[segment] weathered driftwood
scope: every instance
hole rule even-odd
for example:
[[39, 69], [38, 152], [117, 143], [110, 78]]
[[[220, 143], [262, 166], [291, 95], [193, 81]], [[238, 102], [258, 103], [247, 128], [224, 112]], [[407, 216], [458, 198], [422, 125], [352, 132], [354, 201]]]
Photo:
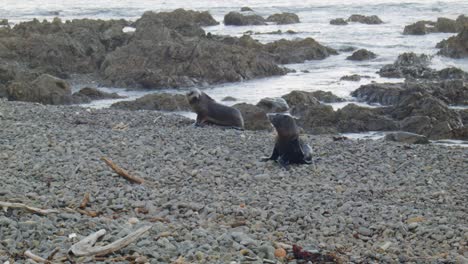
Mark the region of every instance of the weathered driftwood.
[[28, 250], [24, 252], [24, 256], [25, 256], [30, 259], [31, 259], [36, 262], [41, 263], [50, 263], [52, 262], [48, 260], [36, 255], [30, 251]]
[[101, 157], [101, 161], [102, 160], [113, 170], [119, 175], [128, 180], [135, 183], [140, 184], [144, 183], [144, 179], [141, 178], [137, 176], [131, 175], [125, 170], [121, 168], [109, 159], [105, 157]]
[[80, 209], [85, 209], [88, 203], [90, 198], [89, 193], [85, 193], [82, 201], [79, 206]]
[[134, 241], [139, 237], [149, 230], [153, 226], [146, 226], [140, 228], [134, 232], [105, 246], [93, 246], [99, 238], [103, 236], [107, 232], [103, 229], [91, 234], [82, 240], [73, 245], [68, 252], [76, 256], [104, 256], [125, 247]]
[[8, 208], [24, 209], [38, 214], [44, 215], [52, 213], [57, 213], [61, 212], [59, 210], [51, 209], [43, 209], [37, 208], [20, 203], [16, 203], [4, 202], [0, 201], [0, 207], [2, 207], [5, 212]]

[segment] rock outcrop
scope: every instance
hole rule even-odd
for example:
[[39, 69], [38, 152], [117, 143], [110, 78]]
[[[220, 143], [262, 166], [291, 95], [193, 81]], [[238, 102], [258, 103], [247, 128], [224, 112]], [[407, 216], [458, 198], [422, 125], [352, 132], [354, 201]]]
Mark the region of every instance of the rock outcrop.
[[405, 26], [403, 34], [410, 35], [423, 35], [431, 33], [440, 33], [438, 32], [447, 33], [457, 33], [462, 31], [464, 26], [468, 24], [468, 17], [464, 16], [465, 15], [460, 15], [456, 20], [440, 17], [442, 18], [438, 18], [436, 22], [423, 20], [424, 21], [418, 21], [410, 25]]
[[356, 14], [352, 14], [347, 20], [347, 22], [356, 22], [366, 24], [382, 24], [383, 22], [379, 17], [375, 15], [367, 16]]
[[252, 25], [266, 25], [266, 21], [262, 16], [255, 14], [242, 14], [238, 12], [233, 11], [231, 12], [230, 12], [224, 16], [224, 24], [227, 25], [239, 26]]
[[287, 12], [282, 12], [284, 13], [274, 14], [269, 16], [266, 20], [268, 22], [273, 22], [278, 24], [279, 25], [289, 24], [300, 23], [300, 19], [299, 18], [296, 14]]
[[284, 112], [288, 111], [289, 107], [285, 99], [284, 99], [280, 97], [276, 97], [274, 98], [264, 98], [259, 101], [256, 106], [262, 108], [265, 112], [269, 113]]
[[270, 43], [264, 45], [261, 49], [273, 55], [276, 62], [282, 64], [297, 63], [301, 63], [307, 60], [317, 60], [324, 59], [329, 56], [338, 54], [335, 50], [326, 46], [322, 45], [310, 37], [305, 39], [295, 40], [287, 40], [283, 39]]
[[96, 88], [95, 88], [86, 87], [81, 89], [77, 92], [72, 94], [72, 99], [73, 103], [77, 104], [84, 103], [88, 103], [95, 100], [112, 99], [117, 99], [126, 98], [123, 96], [121, 96], [116, 93], [109, 93], [101, 91]]
[[330, 24], [333, 25], [347, 25], [348, 23], [347, 21], [342, 18], [338, 18], [330, 20]]
[[190, 111], [191, 109], [185, 95], [180, 94], [158, 93], [146, 95], [133, 101], [122, 101], [115, 103], [110, 106], [113, 108], [131, 110], [150, 110], [173, 111]]
[[20, 81], [18, 82], [12, 82], [7, 88], [7, 98], [10, 100], [24, 101], [31, 102], [36, 102], [44, 104], [60, 105], [61, 104], [68, 104], [72, 103], [71, 88], [67, 82], [59, 78], [47, 74], [43, 74], [33, 81], [29, 82]]
[[394, 132], [386, 134], [384, 138], [385, 141], [390, 141], [409, 144], [426, 144], [430, 143], [427, 137], [422, 135], [420, 135], [413, 133], [400, 131], [398, 132]]
[[263, 109], [257, 106], [251, 104], [243, 103], [236, 104], [232, 106], [237, 109], [241, 112], [244, 120], [244, 128], [248, 130], [271, 130], [272, 126], [266, 114], [267, 114]]
[[468, 22], [462, 31], [456, 36], [451, 37], [437, 44], [437, 48], [442, 49], [437, 54], [441, 55], [454, 58], [468, 58]]
[[356, 51], [351, 55], [346, 58], [348, 60], [360, 61], [369, 60], [376, 58], [377, 56], [376, 54], [372, 52], [365, 49], [360, 49]]

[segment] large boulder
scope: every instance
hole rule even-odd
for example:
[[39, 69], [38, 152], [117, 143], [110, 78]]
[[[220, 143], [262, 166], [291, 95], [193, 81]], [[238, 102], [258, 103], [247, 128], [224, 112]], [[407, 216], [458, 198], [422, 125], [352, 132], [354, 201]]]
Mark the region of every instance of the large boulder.
[[275, 61], [281, 64], [297, 63], [301, 63], [307, 60], [318, 60], [323, 59], [329, 56], [338, 54], [336, 50], [322, 45], [310, 37], [305, 39], [295, 40], [287, 40], [283, 39], [270, 43], [264, 45], [263, 50], [274, 55]]
[[244, 128], [248, 130], [271, 130], [272, 126], [266, 114], [267, 114], [263, 109], [257, 106], [245, 103], [239, 103], [232, 106], [237, 109], [241, 112], [244, 120]]
[[180, 94], [158, 93], [153, 94], [149, 94], [135, 100], [131, 101], [123, 101], [117, 102], [111, 105], [112, 108], [122, 109], [129, 110], [149, 110], [172, 111], [190, 111], [191, 108], [187, 100], [185, 95]]
[[287, 24], [301, 23], [300, 22], [299, 18], [296, 14], [287, 12], [282, 12], [284, 13], [274, 14], [269, 16], [266, 20], [268, 22], [274, 22], [280, 25]]
[[396, 60], [393, 64], [384, 65], [378, 72], [382, 77], [393, 78], [401, 78], [405, 77], [420, 78], [430, 78], [434, 75], [434, 71], [428, 67], [430, 62], [430, 57], [424, 54], [419, 55], [412, 52], [400, 54]]
[[237, 12], [231, 11], [233, 12], [230, 12], [224, 16], [224, 24], [227, 25], [241, 26], [250, 25], [266, 25], [266, 20], [262, 17], [260, 15], [254, 14], [247, 14], [245, 15], [238, 12]]
[[143, 14], [142, 17], [135, 22], [136, 28], [145, 29], [140, 33], [145, 34], [153, 34], [152, 31], [159, 32], [156, 28], [159, 25], [164, 25], [165, 28], [171, 29], [177, 32], [183, 36], [193, 37], [194, 36], [203, 36], [205, 33], [201, 27], [206, 26], [210, 26], [219, 24], [210, 14], [207, 10], [203, 12], [181, 9], [177, 9], [171, 12], [161, 12], [157, 13], [152, 11], [148, 11]]
[[443, 41], [436, 46], [441, 49], [437, 54], [441, 55], [454, 58], [464, 58], [468, 57], [468, 24], [466, 24], [466, 25], [462, 31], [456, 36], [451, 37], [448, 39]]
[[274, 98], [264, 98], [259, 101], [256, 106], [257, 106], [261, 108], [268, 113], [284, 112], [288, 111], [289, 107], [285, 99], [284, 99], [280, 97], [276, 97]]
[[455, 130], [459, 129], [463, 127], [463, 123], [459, 113], [455, 110], [449, 108], [442, 100], [438, 99], [431, 95], [420, 93], [413, 93], [407, 96], [387, 112], [395, 119], [401, 120], [400, 125], [401, 130], [411, 132], [418, 134], [424, 135], [431, 139], [437, 139], [452, 138]]
[[356, 51], [351, 55], [346, 58], [348, 60], [360, 61], [369, 60], [376, 58], [377, 56], [376, 54], [372, 52], [365, 49], [360, 49]]
[[353, 14], [346, 20], [349, 22], [355, 22], [367, 24], [382, 24], [383, 22], [379, 17], [375, 15], [367, 16], [357, 14]]
[[291, 108], [295, 106], [310, 105], [319, 105], [320, 103], [317, 98], [316, 99], [314, 95], [312, 92], [308, 92], [295, 90], [287, 94], [282, 96], [282, 98], [286, 100], [287, 103]]
[[67, 82], [59, 78], [44, 73], [32, 82], [12, 82], [7, 89], [7, 96], [9, 100], [21, 101], [36, 102], [44, 104], [51, 104], [55, 105], [68, 104], [72, 103], [71, 88]]
[[77, 104], [82, 103], [86, 103], [90, 102], [94, 100], [113, 99], [117, 99], [126, 98], [123, 96], [121, 96], [116, 93], [109, 93], [101, 91], [96, 88], [86, 87], [79, 90], [79, 91], [72, 94], [73, 102]]
[[344, 99], [337, 96], [331, 92], [327, 91], [329, 92], [318, 90], [317, 91], [311, 92], [310, 91], [310, 95], [314, 97], [318, 100], [323, 103], [333, 103], [342, 102], [346, 101]]
[[391, 118], [385, 115], [382, 109], [378, 108], [371, 108], [363, 107], [353, 104], [349, 104], [344, 107], [340, 109], [336, 112], [337, 123], [337, 127], [340, 132], [354, 132], [377, 131], [390, 131], [398, 129], [398, 123]]
[[426, 136], [420, 135], [414, 133], [399, 131], [397, 132], [387, 133], [384, 138], [384, 140], [402, 143], [411, 144], [426, 144], [430, 142]]
[[423, 35], [431, 33], [457, 33], [462, 31], [464, 26], [468, 23], [468, 17], [464, 16], [465, 15], [461, 15], [455, 20], [442, 17], [438, 18], [436, 22], [423, 20], [424, 21], [418, 21], [412, 24], [405, 26], [403, 34], [412, 35]]
[[307, 133], [314, 134], [333, 134], [338, 133], [337, 124], [337, 119], [336, 114], [332, 106], [318, 103], [319, 104], [299, 104], [294, 106], [290, 109], [291, 114], [299, 118], [297, 121], [298, 125], [304, 129]]
[[330, 20], [329, 24], [330, 23], [332, 25], [346, 25], [349, 23], [342, 18], [337, 18], [335, 19]]
[[357, 89], [351, 93], [352, 96], [357, 98], [358, 100], [363, 101], [370, 103], [376, 103], [384, 105], [392, 105], [396, 104], [401, 101], [401, 96], [404, 90], [402, 83], [372, 83], [370, 84], [362, 85]]

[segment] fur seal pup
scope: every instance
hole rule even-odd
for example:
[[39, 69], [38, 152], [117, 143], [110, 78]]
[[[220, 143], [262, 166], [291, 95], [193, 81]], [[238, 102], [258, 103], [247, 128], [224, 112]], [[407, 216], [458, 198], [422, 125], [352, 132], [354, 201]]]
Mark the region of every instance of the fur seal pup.
[[282, 167], [286, 168], [290, 164], [312, 164], [312, 150], [310, 146], [303, 142], [299, 135], [299, 130], [293, 117], [286, 114], [268, 114], [268, 118], [275, 128], [277, 132], [277, 136], [272, 155], [270, 157], [262, 158], [262, 161], [274, 160], [278, 162]]
[[197, 115], [195, 126], [202, 126], [205, 124], [211, 124], [244, 130], [244, 123], [243, 118], [239, 110], [235, 108], [224, 105], [217, 102], [205, 93], [196, 88], [191, 90], [186, 94], [188, 101], [190, 105], [193, 110]]

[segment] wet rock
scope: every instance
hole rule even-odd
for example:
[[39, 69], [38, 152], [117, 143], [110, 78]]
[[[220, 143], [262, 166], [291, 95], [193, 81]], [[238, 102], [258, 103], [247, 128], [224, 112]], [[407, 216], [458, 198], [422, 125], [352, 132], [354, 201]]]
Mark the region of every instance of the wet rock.
[[351, 81], [356, 81], [356, 82], [361, 80], [361, 76], [356, 74], [352, 74], [354, 75], [346, 75], [341, 77], [340, 80]]
[[379, 17], [375, 15], [367, 16], [357, 14], [353, 14], [346, 20], [349, 22], [357, 22], [367, 24], [382, 24], [383, 22]]
[[227, 25], [241, 26], [250, 25], [266, 25], [266, 22], [264, 18], [259, 15], [255, 14], [252, 14], [244, 15], [240, 13], [232, 11], [233, 12], [230, 12], [224, 16], [224, 24]]
[[418, 21], [413, 24], [405, 26], [403, 34], [412, 35], [423, 35], [431, 33], [436, 33], [440, 32], [445, 33], [457, 33], [462, 31], [464, 26], [468, 21], [468, 17], [464, 16], [465, 15], [461, 15], [455, 20], [442, 17], [438, 18], [436, 22], [424, 20], [422, 21]]
[[428, 138], [422, 135], [414, 134], [416, 133], [403, 132], [399, 131], [401, 132], [394, 132], [386, 134], [385, 138], [383, 138], [387, 141], [391, 141], [403, 143], [412, 144], [425, 144], [429, 143], [429, 142]]
[[347, 21], [342, 18], [338, 18], [330, 20], [330, 24], [333, 25], [347, 25], [348, 23]]
[[289, 108], [288, 104], [287, 104], [286, 100], [280, 97], [275, 97], [277, 98], [265, 98], [261, 99], [257, 105], [259, 107], [263, 109], [268, 113], [280, 112], [284, 112], [288, 110]]
[[33, 102], [36, 102], [44, 104], [52, 104], [56, 105], [61, 104], [68, 104], [72, 102], [71, 95], [71, 88], [67, 82], [59, 78], [47, 74], [43, 74], [36, 79], [32, 83], [26, 82], [14, 82], [9, 85], [7, 89], [7, 96], [9, 100]]
[[241, 7], [240, 11], [243, 12], [253, 12], [253, 8], [252, 10], [250, 7], [244, 6], [246, 7]]
[[299, 17], [295, 14], [294, 13], [282, 12], [284, 13], [274, 14], [269, 16], [266, 20], [268, 22], [274, 22], [280, 25], [289, 24], [300, 23]]
[[185, 95], [180, 94], [158, 93], [146, 95], [133, 101], [122, 101], [115, 103], [111, 105], [112, 108], [132, 110], [151, 110], [174, 111], [190, 111], [191, 109]]
[[344, 107], [340, 109], [336, 112], [337, 127], [340, 132], [352, 132], [375, 131], [390, 131], [398, 129], [398, 122], [394, 121], [391, 117], [386, 116], [382, 109], [376, 108], [369, 108], [358, 106], [354, 104], [349, 104]]
[[116, 99], [125, 98], [124, 96], [121, 96], [116, 93], [109, 93], [98, 90], [100, 89], [95, 88], [85, 87], [80, 90], [72, 95], [74, 104], [75, 103], [83, 103], [90, 102], [94, 100], [112, 99]]
[[295, 90], [281, 97], [286, 100], [287, 103], [291, 108], [295, 106], [304, 105], [319, 105], [320, 103], [311, 92], [299, 91]]
[[244, 120], [244, 126], [246, 130], [267, 130], [271, 129], [271, 125], [268, 119], [265, 111], [261, 108], [257, 106], [245, 103], [239, 103], [232, 106], [237, 109], [241, 112]]
[[464, 58], [468, 57], [468, 24], [466, 24], [466, 25], [462, 31], [456, 36], [451, 37], [448, 39], [441, 42], [436, 46], [441, 49], [437, 54], [453, 58]]
[[300, 119], [296, 121], [298, 125], [304, 129], [308, 133], [313, 134], [317, 134], [338, 133], [338, 130], [336, 126], [337, 122], [336, 114], [331, 106], [318, 103], [319, 104], [299, 104], [292, 107], [290, 111], [292, 115], [296, 116]]
[[365, 49], [360, 49], [356, 51], [351, 55], [346, 58], [348, 60], [360, 61], [369, 60], [376, 58], [377, 56], [376, 54], [372, 52]]
[[385, 83], [381, 84], [377, 83], [370, 83], [372, 84], [362, 85], [356, 90], [351, 93], [351, 95], [363, 101], [370, 103], [378, 103], [384, 105], [392, 105], [400, 102], [402, 93], [404, 89], [402, 83]]
[[225, 97], [220, 101], [237, 101], [237, 99], [231, 96], [227, 96]]
[[346, 101], [344, 99], [337, 96], [331, 92], [327, 92], [319, 90], [317, 91], [311, 92], [310, 95], [314, 97], [321, 102], [326, 103], [331, 103], [342, 102]]
[[428, 67], [430, 61], [430, 57], [424, 54], [419, 55], [412, 52], [400, 54], [396, 60], [393, 64], [386, 65], [381, 68], [378, 73], [383, 77], [396, 78], [410, 77], [415, 78], [430, 78], [433, 74], [433, 70]]
[[295, 40], [288, 40], [282, 39], [271, 43], [265, 44], [263, 50], [272, 54], [273, 54], [275, 61], [281, 64], [297, 63], [301, 63], [307, 60], [319, 60], [324, 59], [329, 56], [339, 54], [333, 49], [322, 45], [310, 37], [305, 39]]

